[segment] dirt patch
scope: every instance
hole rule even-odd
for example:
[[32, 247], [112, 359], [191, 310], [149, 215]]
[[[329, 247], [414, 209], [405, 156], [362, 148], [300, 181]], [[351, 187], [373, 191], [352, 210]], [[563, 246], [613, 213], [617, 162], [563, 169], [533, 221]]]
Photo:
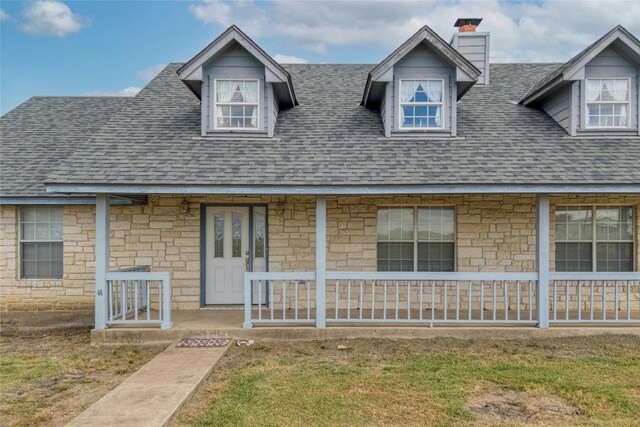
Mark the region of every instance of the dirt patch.
[[478, 418], [488, 421], [497, 421], [511, 423], [538, 424], [567, 419], [580, 415], [579, 410], [569, 405], [560, 397], [551, 395], [537, 396], [524, 392], [506, 391], [495, 391], [471, 398], [469, 408]]
[[132, 346], [99, 347], [90, 345], [90, 328], [75, 328], [48, 330], [35, 330], [31, 328], [3, 328], [0, 338], [0, 412], [2, 419], [0, 426], [11, 426], [63, 425], [81, 412], [117, 385], [163, 349], [159, 346]]

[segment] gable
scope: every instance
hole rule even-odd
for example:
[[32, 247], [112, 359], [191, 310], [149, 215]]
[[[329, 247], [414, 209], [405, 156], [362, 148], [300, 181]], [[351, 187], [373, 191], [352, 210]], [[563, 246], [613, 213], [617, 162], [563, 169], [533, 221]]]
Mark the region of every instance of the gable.
[[395, 66], [419, 46], [426, 46], [430, 52], [440, 60], [455, 69], [455, 78], [457, 93], [457, 99], [461, 98], [477, 81], [481, 73], [470, 61], [448, 44], [432, 30], [428, 27], [424, 26], [380, 63], [369, 73], [361, 104], [365, 106], [375, 105], [381, 100], [385, 82], [391, 81]]
[[448, 73], [453, 67], [441, 60], [433, 49], [430, 49], [426, 44], [420, 44], [408, 53], [399, 61], [394, 66], [396, 72], [399, 70], [404, 70], [407, 72], [418, 70], [432, 70], [436, 72], [444, 72]]
[[[207, 64], [217, 61], [224, 53], [238, 45], [256, 61], [264, 67], [266, 81], [272, 84], [284, 106], [293, 106], [297, 103], [290, 74], [236, 26], [232, 25], [217, 38], [180, 68], [177, 72], [183, 82], [200, 98], [202, 94], [202, 84], [205, 78], [203, 70]], [[238, 58], [232, 54], [229, 58]]]
[[[564, 85], [568, 82], [583, 80], [585, 77], [586, 65], [592, 63], [593, 59], [600, 58], [596, 63], [601, 62], [609, 55], [604, 50], [612, 49], [636, 65], [640, 65], [640, 41], [629, 32], [623, 26], [617, 26], [578, 54], [570, 60], [540, 80], [527, 91], [520, 101], [521, 104], [526, 106], [538, 102], [543, 101], [545, 97]], [[600, 55], [605, 52], [604, 56]]]

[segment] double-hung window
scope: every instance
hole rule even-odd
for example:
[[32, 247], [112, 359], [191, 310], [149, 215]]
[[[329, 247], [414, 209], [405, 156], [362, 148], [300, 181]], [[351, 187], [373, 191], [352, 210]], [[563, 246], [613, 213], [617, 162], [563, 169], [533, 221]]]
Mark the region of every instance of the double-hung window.
[[454, 271], [455, 265], [455, 215], [453, 207], [379, 207], [377, 218], [377, 271]]
[[633, 208], [626, 206], [557, 206], [555, 216], [555, 263], [556, 271], [593, 271], [618, 272], [633, 271], [634, 236], [633, 223]]
[[629, 79], [586, 79], [586, 107], [587, 111], [586, 120], [586, 128], [625, 128], [629, 126], [629, 121], [628, 117], [630, 109], [629, 98]]
[[20, 265], [21, 279], [61, 279], [63, 274], [63, 208], [59, 206], [44, 207], [36, 206], [25, 206], [20, 209]]
[[400, 80], [400, 106], [399, 104], [400, 115], [399, 124], [401, 129], [443, 129], [443, 118], [444, 80]]
[[248, 129], [258, 129], [259, 125], [259, 80], [215, 80], [215, 87], [214, 92], [215, 105], [214, 107], [215, 115], [214, 119], [215, 129], [227, 130]]

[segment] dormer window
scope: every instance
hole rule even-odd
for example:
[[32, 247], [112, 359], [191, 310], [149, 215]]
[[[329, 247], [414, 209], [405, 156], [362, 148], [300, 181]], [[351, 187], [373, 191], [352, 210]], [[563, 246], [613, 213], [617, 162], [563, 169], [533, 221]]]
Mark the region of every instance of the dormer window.
[[215, 80], [215, 114], [214, 121], [216, 129], [226, 130], [245, 129], [258, 129], [259, 125], [259, 80], [220, 80]]
[[629, 79], [587, 79], [586, 86], [587, 120], [585, 125], [589, 128], [628, 128], [629, 97]]
[[443, 129], [443, 94], [444, 80], [400, 80], [400, 112], [399, 125], [401, 129]]

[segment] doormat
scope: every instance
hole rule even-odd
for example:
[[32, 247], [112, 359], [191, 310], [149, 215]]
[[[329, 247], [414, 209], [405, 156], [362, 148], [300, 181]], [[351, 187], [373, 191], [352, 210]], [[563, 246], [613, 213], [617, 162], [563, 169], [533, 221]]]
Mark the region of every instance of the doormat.
[[184, 338], [179, 341], [176, 347], [224, 347], [230, 342], [231, 338]]

